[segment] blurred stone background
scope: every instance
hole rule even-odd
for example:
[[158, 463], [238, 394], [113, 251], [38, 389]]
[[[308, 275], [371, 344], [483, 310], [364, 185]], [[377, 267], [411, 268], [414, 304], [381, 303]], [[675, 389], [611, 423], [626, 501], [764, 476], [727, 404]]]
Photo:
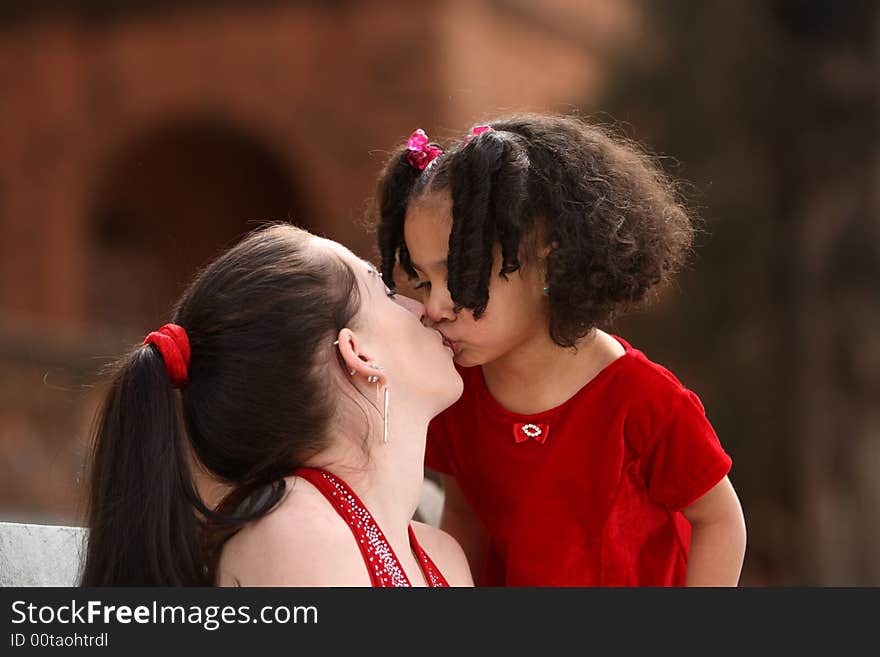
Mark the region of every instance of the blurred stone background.
[[774, 0], [748, 4], [733, 0], [452, 0], [447, 2], [227, 0], [4, 0], [0, 10], [0, 520], [79, 524], [82, 510], [81, 468], [104, 365], [167, 319], [171, 304], [200, 265], [265, 220], [290, 220], [373, 258], [372, 238], [361, 225], [386, 151], [420, 126], [433, 137], [455, 136], [487, 117], [517, 110], [578, 111], [647, 145], [679, 177], [704, 230], [690, 268], [650, 306], [614, 327], [699, 393], [733, 462], [732, 478], [744, 504], [750, 534], [743, 583], [753, 585], [880, 585], [880, 236], [880, 111], [880, 5], [870, 0]]

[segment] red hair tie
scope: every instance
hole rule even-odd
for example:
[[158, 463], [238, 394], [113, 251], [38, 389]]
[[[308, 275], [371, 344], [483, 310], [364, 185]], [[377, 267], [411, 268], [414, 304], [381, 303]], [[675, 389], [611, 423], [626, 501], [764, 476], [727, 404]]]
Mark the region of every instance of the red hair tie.
[[190, 361], [190, 344], [185, 329], [177, 324], [170, 323], [163, 326], [157, 331], [149, 333], [142, 345], [152, 344], [156, 346], [163, 359], [168, 376], [174, 387], [179, 388], [185, 385], [188, 381], [188, 369]]

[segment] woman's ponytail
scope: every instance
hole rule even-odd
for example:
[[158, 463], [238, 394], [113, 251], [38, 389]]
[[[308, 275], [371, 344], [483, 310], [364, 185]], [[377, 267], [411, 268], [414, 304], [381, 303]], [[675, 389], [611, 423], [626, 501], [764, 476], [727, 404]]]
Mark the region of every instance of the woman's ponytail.
[[195, 509], [200, 505], [191, 476], [189, 455], [178, 395], [171, 382], [164, 360], [157, 347], [147, 344], [138, 348], [118, 367], [95, 423], [88, 481], [88, 524], [90, 531], [81, 586], [188, 586], [211, 585], [210, 575], [200, 543], [201, 523]]

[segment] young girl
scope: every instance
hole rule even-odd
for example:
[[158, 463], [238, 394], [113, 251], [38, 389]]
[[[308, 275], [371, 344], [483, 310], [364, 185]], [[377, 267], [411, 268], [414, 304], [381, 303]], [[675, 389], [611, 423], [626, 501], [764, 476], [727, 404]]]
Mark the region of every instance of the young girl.
[[640, 150], [579, 119], [547, 115], [520, 115], [479, 126], [444, 152], [419, 129], [393, 156], [380, 177], [378, 234], [384, 281], [393, 288], [396, 261], [422, 294], [428, 321], [450, 342], [466, 388], [461, 399], [430, 423], [426, 464], [444, 475], [446, 498], [441, 525], [463, 545], [478, 585], [641, 585], [737, 585], [745, 548], [745, 528], [739, 501], [727, 477], [731, 462], [706, 418], [700, 400], [669, 372], [624, 341], [601, 330], [619, 311], [638, 302], [679, 268], [692, 242], [692, 226], [669, 181]]
[[411, 521], [421, 493], [425, 438], [429, 420], [458, 399], [463, 385], [439, 333], [421, 324], [423, 309], [416, 301], [393, 297], [374, 268], [343, 247], [290, 226], [278, 225], [253, 233], [202, 271], [176, 306], [173, 322], [152, 333], [121, 362], [98, 418], [90, 472], [89, 541], [82, 583], [86, 586], [268, 585], [309, 586], [440, 586], [472, 583], [467, 563], [457, 543], [437, 529]]

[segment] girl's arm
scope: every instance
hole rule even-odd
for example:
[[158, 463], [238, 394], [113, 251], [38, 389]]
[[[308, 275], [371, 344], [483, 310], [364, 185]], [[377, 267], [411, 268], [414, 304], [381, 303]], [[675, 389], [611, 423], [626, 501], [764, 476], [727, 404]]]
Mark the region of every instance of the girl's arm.
[[700, 498], [681, 511], [693, 527], [687, 567], [686, 586], [737, 586], [740, 577], [746, 545], [746, 528], [740, 503], [727, 476]]
[[440, 528], [452, 536], [459, 543], [465, 554], [474, 580], [478, 585], [488, 544], [488, 540], [485, 530], [466, 500], [454, 478], [443, 474], [444, 500]]

